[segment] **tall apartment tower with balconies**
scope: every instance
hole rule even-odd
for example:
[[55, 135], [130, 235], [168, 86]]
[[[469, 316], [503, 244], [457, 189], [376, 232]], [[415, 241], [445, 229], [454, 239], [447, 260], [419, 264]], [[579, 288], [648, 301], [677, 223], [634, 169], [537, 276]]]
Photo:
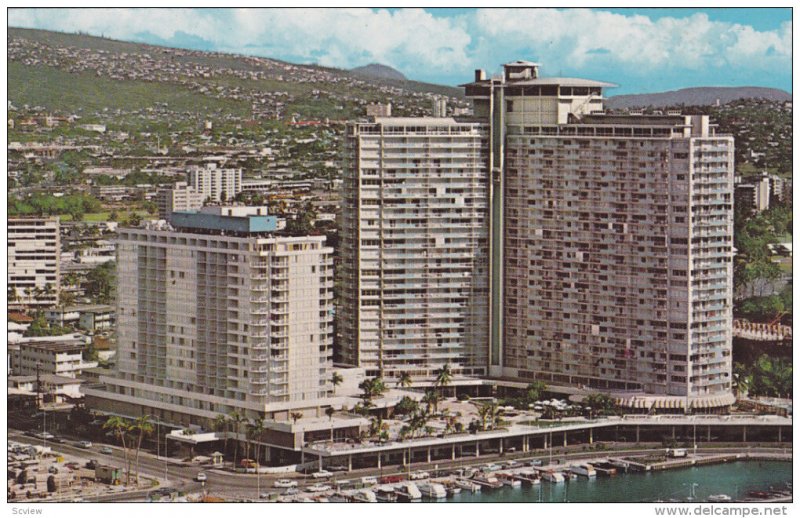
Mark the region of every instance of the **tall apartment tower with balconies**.
[[474, 82], [464, 85], [478, 115], [492, 126], [490, 157], [493, 174], [491, 190], [491, 338], [490, 371], [493, 375], [520, 380], [536, 380], [632, 396], [622, 404], [665, 408], [716, 408], [731, 405], [733, 138], [717, 134], [706, 116], [652, 115], [607, 115], [603, 112], [602, 89], [612, 84], [574, 78], [541, 78], [536, 63], [519, 61], [505, 65], [502, 77], [487, 79], [479, 70]]
[[488, 190], [489, 174], [487, 169], [488, 127], [485, 123], [460, 121], [450, 118], [377, 118], [372, 122], [351, 123], [347, 128], [341, 223], [342, 255], [342, 306], [338, 309], [339, 361], [366, 369], [368, 374], [396, 380], [404, 371], [418, 380], [429, 380], [447, 363], [456, 375], [483, 375], [487, 373], [488, 329]]
[[201, 196], [203, 202], [207, 200], [214, 202], [225, 202], [231, 200], [242, 191], [242, 170], [231, 168], [218, 168], [215, 163], [209, 163], [204, 167], [193, 167], [188, 172], [188, 183], [191, 188]]
[[102, 380], [106, 389], [86, 389], [94, 408], [124, 415], [152, 414], [169, 423], [208, 425], [215, 416], [236, 410], [240, 415], [270, 417], [270, 411], [313, 405], [328, 395], [332, 352], [332, 249], [325, 246], [323, 236], [275, 237], [276, 217], [266, 215], [266, 208], [244, 207], [207, 207], [198, 212], [173, 212], [170, 225], [120, 229], [118, 241], [118, 334], [117, 373]]

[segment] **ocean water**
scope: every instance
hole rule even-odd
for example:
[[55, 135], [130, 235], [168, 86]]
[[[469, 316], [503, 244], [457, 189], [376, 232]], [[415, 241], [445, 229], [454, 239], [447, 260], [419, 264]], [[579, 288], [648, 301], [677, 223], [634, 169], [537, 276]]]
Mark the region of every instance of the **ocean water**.
[[786, 482], [792, 482], [792, 467], [790, 462], [764, 461], [752, 460], [656, 472], [619, 474], [614, 477], [600, 477], [589, 479], [583, 477], [560, 484], [554, 484], [544, 481], [539, 485], [516, 488], [505, 487], [473, 494], [462, 491], [459, 495], [447, 498], [446, 502], [575, 502], [641, 502], [670, 501], [689, 502], [694, 491], [694, 502], [706, 502], [709, 495], [726, 494], [734, 498], [745, 498], [748, 492], [753, 490], [784, 489]]

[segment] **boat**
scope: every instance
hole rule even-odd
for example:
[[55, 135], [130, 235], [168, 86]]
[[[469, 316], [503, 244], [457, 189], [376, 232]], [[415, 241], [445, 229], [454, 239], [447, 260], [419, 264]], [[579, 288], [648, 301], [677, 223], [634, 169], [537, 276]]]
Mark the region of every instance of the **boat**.
[[503, 486], [503, 482], [499, 481], [497, 477], [492, 474], [479, 473], [472, 477], [472, 481], [482, 486], [490, 488], [499, 488]]
[[421, 501], [422, 495], [418, 487], [415, 483], [411, 482], [406, 482], [399, 485], [395, 487], [395, 492], [397, 495], [399, 501], [412, 502], [417, 501]]
[[516, 488], [517, 487], [521, 487], [522, 482], [516, 478], [511, 474], [507, 473], [500, 473], [497, 477], [503, 485], [504, 485]]
[[616, 476], [618, 472], [618, 468], [609, 462], [598, 462], [592, 464], [598, 476]]
[[343, 503], [350, 502], [350, 500], [349, 496], [344, 494], [340, 492], [336, 492], [328, 498], [331, 503]]
[[552, 483], [562, 483], [566, 480], [562, 473], [554, 471], [545, 471], [542, 475], [542, 479]]
[[456, 478], [453, 483], [455, 486], [472, 493], [480, 492], [481, 488], [480, 485], [463, 478]]
[[727, 503], [732, 502], [732, 498], [728, 495], [724, 494], [719, 494], [715, 495], [710, 495], [708, 498], [708, 502], [719, 503]]
[[386, 485], [382, 485], [372, 489], [375, 495], [378, 502], [398, 502], [398, 496], [395, 491], [394, 487]]
[[571, 466], [570, 471], [575, 474], [586, 477], [591, 478], [596, 477], [597, 473], [591, 464], [580, 464]]
[[418, 488], [422, 495], [428, 498], [435, 499], [442, 499], [446, 498], [447, 494], [445, 487], [441, 484], [433, 482], [423, 482], [418, 485]]
[[522, 470], [515, 474], [515, 478], [519, 480], [524, 483], [532, 485], [540, 484], [541, 480], [535, 470]]
[[367, 489], [363, 489], [354, 492], [351, 496], [352, 502], [374, 503], [378, 501], [376, 494], [371, 490]]

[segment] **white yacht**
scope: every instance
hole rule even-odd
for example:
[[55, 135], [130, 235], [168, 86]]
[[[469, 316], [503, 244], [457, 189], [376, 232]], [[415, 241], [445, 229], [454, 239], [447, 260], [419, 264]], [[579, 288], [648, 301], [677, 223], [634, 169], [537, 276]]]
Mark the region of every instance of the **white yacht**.
[[423, 482], [418, 485], [418, 488], [422, 495], [428, 498], [435, 499], [444, 499], [447, 495], [446, 488], [441, 484], [433, 482]]
[[596, 471], [593, 466], [589, 464], [571, 465], [570, 471], [578, 475], [590, 478], [595, 478], [597, 475]]
[[418, 487], [415, 483], [411, 482], [406, 482], [396, 487], [395, 491], [397, 494], [399, 500], [408, 501], [421, 501], [422, 495]]
[[565, 477], [561, 473], [554, 471], [547, 471], [542, 474], [542, 479], [554, 483], [562, 483], [565, 481]]

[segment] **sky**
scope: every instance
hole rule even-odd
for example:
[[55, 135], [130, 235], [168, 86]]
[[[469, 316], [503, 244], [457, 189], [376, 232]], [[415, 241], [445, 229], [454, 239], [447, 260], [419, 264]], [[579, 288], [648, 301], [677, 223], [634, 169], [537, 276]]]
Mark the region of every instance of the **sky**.
[[270, 57], [296, 63], [312, 63], [345, 69], [377, 62], [395, 68], [411, 79], [449, 85], [470, 82], [477, 67], [498, 74], [503, 63], [519, 59], [537, 61], [543, 76], [583, 77], [619, 84], [608, 95], [657, 92], [696, 86], [763, 86], [792, 91], [792, 11], [788, 8], [692, 8], [490, 9], [456, 8], [434, 9], [411, 8], [179, 9], [13, 9], [8, 10], [8, 26], [77, 32], [151, 44]]

